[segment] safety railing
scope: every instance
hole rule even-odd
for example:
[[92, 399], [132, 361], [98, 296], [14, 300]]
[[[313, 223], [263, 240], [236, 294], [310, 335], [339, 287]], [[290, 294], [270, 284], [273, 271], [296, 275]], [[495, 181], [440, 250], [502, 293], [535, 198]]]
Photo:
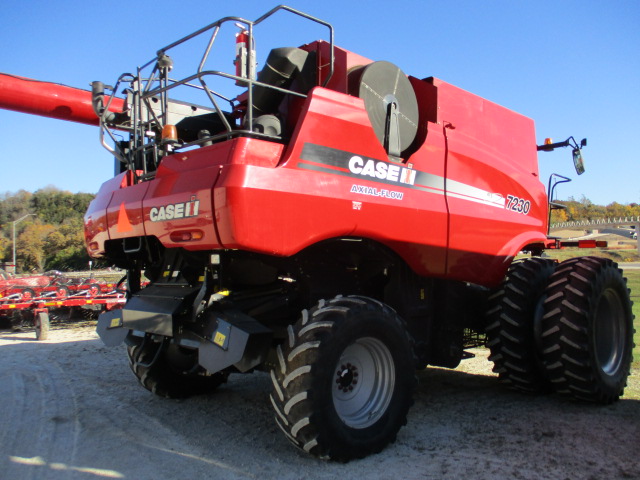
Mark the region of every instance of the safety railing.
[[[253, 130], [254, 112], [253, 104], [254, 89], [258, 87], [304, 98], [307, 94], [261, 82], [255, 79], [255, 53], [251, 46], [255, 44], [254, 28], [280, 11], [288, 12], [326, 27], [329, 35], [329, 61], [328, 70], [321, 85], [325, 87], [334, 73], [334, 47], [333, 28], [329, 23], [287, 6], [281, 5], [274, 8], [253, 22], [240, 17], [224, 17], [158, 50], [156, 57], [136, 69], [136, 74], [126, 73], [119, 77], [106, 102], [101, 123], [100, 139], [103, 145], [132, 171], [141, 173], [143, 179], [152, 176], [163, 155], [178, 150], [240, 136], [274, 139], [272, 135]], [[191, 104], [195, 107], [218, 116], [222, 129], [212, 135], [179, 144], [165, 145], [158, 135], [168, 123], [169, 112], [173, 99], [169, 97], [181, 86], [204, 94], [210, 105]], [[221, 28], [231, 22], [246, 33], [248, 45], [246, 63], [248, 67], [246, 76], [215, 69], [206, 69]], [[168, 53], [187, 42], [205, 35], [209, 36], [195, 73], [180, 79], [170, 77], [173, 64]], [[115, 125], [107, 121], [106, 116], [117, 92], [124, 86], [129, 110], [127, 120]], [[227, 80], [247, 89], [242, 95], [232, 98], [211, 87], [212, 78]], [[119, 138], [120, 134], [113, 130], [125, 131], [131, 135], [128, 141]], [[230, 108], [228, 112], [221, 107], [222, 102]], [[246, 110], [239, 112], [239, 108], [246, 104]], [[242, 116], [242, 123], [236, 123]], [[107, 137], [114, 146], [108, 144]], [[189, 102], [181, 103], [188, 106]]]

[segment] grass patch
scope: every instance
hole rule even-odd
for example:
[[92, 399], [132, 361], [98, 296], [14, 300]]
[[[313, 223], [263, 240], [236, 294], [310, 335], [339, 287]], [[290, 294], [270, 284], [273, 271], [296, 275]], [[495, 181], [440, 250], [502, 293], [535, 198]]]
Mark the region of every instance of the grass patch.
[[629, 270], [624, 273], [627, 278], [628, 286], [631, 291], [631, 299], [634, 303], [632, 308], [635, 316], [634, 322], [635, 332], [634, 341], [635, 345], [634, 354], [634, 360], [632, 366], [636, 375], [640, 375], [640, 270]]
[[633, 353], [634, 357], [631, 370], [631, 378], [625, 391], [624, 398], [636, 399], [640, 400], [640, 380], [637, 378], [640, 377], [640, 270], [628, 270], [624, 272], [627, 279], [627, 284], [631, 291], [631, 299], [634, 303], [632, 309], [635, 316], [634, 323], [635, 332], [634, 339], [635, 347]]

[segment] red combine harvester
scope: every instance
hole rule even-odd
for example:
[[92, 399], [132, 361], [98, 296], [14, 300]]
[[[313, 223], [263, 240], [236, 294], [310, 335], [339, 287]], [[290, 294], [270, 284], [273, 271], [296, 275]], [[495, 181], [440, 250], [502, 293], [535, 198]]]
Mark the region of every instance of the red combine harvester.
[[[486, 338], [501, 382], [526, 393], [553, 390], [595, 403], [612, 403], [622, 395], [630, 369], [633, 345], [633, 317], [626, 281], [615, 263], [590, 256], [559, 263], [540, 256], [545, 249], [563, 247], [562, 241], [547, 236], [549, 201], [538, 172], [537, 151], [572, 145], [576, 166], [582, 171], [581, 144], [573, 140], [536, 146], [533, 120], [437, 79], [407, 76], [391, 62], [370, 60], [335, 46], [330, 24], [282, 5], [254, 21], [227, 16], [159, 50], [154, 58], [132, 73], [122, 74], [112, 88], [94, 81], [91, 94], [68, 90], [69, 102], [57, 95], [64, 87], [1, 76], [0, 89], [32, 89], [12, 104], [0, 90], [0, 106], [91, 123], [98, 117], [104, 145], [116, 157], [117, 175], [102, 186], [84, 218], [88, 253], [127, 270], [128, 299], [123, 309], [101, 314], [97, 331], [106, 345], [127, 344], [130, 367], [146, 389], [170, 398], [214, 390], [232, 373], [268, 371], [274, 387], [270, 398], [276, 421], [292, 444], [313, 455], [344, 461], [378, 452], [395, 439], [413, 401], [415, 370], [434, 365], [453, 368]], [[327, 27], [327, 39], [300, 46], [274, 48], [257, 75], [254, 29], [284, 10], [290, 17]], [[234, 73], [209, 63], [226, 28], [238, 27]], [[203, 37], [206, 43], [200, 64], [183, 76], [177, 74], [179, 52]], [[223, 84], [240, 91], [235, 96], [222, 93]], [[513, 261], [520, 251], [530, 252], [531, 258]]]

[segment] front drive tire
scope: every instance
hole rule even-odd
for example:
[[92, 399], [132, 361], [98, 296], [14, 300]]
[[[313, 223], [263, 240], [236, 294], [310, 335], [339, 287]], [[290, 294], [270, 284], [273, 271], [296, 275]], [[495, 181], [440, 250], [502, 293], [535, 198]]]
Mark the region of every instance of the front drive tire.
[[604, 404], [612, 403], [622, 395], [630, 372], [634, 335], [632, 307], [626, 282], [616, 263], [611, 260], [593, 257], [583, 257], [568, 260], [562, 263], [551, 278], [546, 292], [545, 311], [542, 321], [542, 355], [550, 379], [557, 392], [571, 395], [582, 400]]
[[346, 461], [379, 452], [388, 444], [394, 441], [399, 430], [406, 422], [406, 415], [413, 402], [413, 393], [415, 389], [415, 364], [411, 343], [403, 322], [391, 308], [375, 300], [365, 297], [351, 296], [322, 301], [310, 311], [303, 311], [301, 319], [289, 329], [288, 340], [277, 350], [278, 364], [271, 372], [273, 387], [271, 398], [277, 423], [294, 445], [315, 456], [341, 461]]

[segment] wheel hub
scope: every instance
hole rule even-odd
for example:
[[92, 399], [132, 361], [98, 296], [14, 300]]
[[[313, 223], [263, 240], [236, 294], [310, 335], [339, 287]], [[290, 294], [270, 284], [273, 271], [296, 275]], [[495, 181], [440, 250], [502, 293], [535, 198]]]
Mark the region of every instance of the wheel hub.
[[334, 406], [339, 417], [349, 427], [359, 429], [367, 428], [379, 420], [389, 406], [395, 387], [395, 374], [393, 357], [389, 349], [381, 340], [371, 337], [364, 337], [357, 340], [345, 349], [336, 365], [332, 394]]
[[338, 389], [346, 393], [353, 390], [355, 385], [357, 385], [359, 373], [358, 372], [358, 368], [350, 363], [345, 364], [341, 365], [339, 370], [337, 372], [336, 384], [338, 385]]

